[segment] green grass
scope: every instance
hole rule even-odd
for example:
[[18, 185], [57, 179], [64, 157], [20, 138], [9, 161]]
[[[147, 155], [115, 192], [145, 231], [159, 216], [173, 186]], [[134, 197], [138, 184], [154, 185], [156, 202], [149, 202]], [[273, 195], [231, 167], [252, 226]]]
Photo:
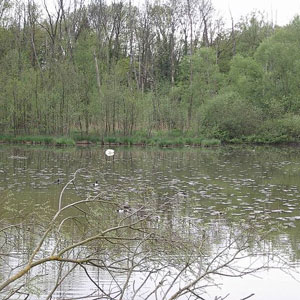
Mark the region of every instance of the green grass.
[[103, 138], [103, 143], [106, 144], [118, 144], [119, 142], [118, 138], [115, 136], [108, 136]]
[[53, 144], [54, 142], [54, 138], [49, 136], [19, 136], [5, 135], [1, 135], [0, 137], [0, 141], [6, 142], [9, 143], [19, 143], [38, 144]]
[[0, 141], [2, 141], [8, 143], [17, 143], [34, 144], [55, 145], [60, 145], [58, 146], [65, 145], [75, 145], [75, 143], [74, 139], [67, 137], [61, 137], [41, 136], [32, 136], [28, 135], [24, 136], [1, 135], [0, 137]]
[[72, 146], [76, 144], [74, 140], [72, 138], [64, 137], [58, 137], [60, 138], [55, 138], [54, 141], [55, 145], [60, 146]]
[[146, 137], [136, 137], [135, 140], [135, 144], [138, 145], [150, 145], [151, 141], [152, 140]]
[[132, 145], [136, 145], [166, 147], [202, 146], [205, 147], [220, 145], [221, 144], [220, 140], [214, 139], [205, 139], [200, 136], [193, 137], [189, 136], [185, 136], [179, 131], [164, 132], [160, 131], [155, 133], [150, 137], [145, 134], [138, 133], [131, 136], [114, 135], [103, 137], [97, 134], [85, 135], [78, 133], [71, 134], [71, 137], [62, 136], [56, 137], [52, 136], [32, 135], [19, 136], [7, 135], [0, 135], [0, 141], [7, 143], [15, 143], [36, 144], [47, 145], [68, 146], [72, 146], [80, 142], [96, 144], [101, 142], [101, 143], [109, 145], [114, 144], [131, 146]]
[[161, 147], [169, 147], [173, 145], [174, 145], [172, 141], [171, 140], [163, 139], [162, 139], [158, 142], [158, 146]]
[[72, 135], [71, 133], [71, 138], [76, 142], [83, 142], [94, 143], [98, 143], [102, 141], [102, 137], [96, 134], [87, 135], [83, 134], [83, 135], [79, 133], [73, 133]]
[[119, 143], [123, 145], [132, 145], [136, 142], [135, 141], [134, 137], [130, 137], [126, 136], [124, 137], [120, 137], [118, 140]]
[[279, 135], [261, 134], [263, 135], [258, 135], [244, 136], [237, 138], [233, 138], [227, 141], [226, 142], [234, 144], [279, 144], [290, 143], [299, 142], [299, 140], [284, 134]]
[[7, 143], [10, 143], [14, 140], [14, 136], [10, 135], [0, 135], [0, 141]]
[[216, 146], [220, 146], [221, 145], [221, 141], [217, 139], [203, 139], [201, 142], [201, 146], [206, 147]]

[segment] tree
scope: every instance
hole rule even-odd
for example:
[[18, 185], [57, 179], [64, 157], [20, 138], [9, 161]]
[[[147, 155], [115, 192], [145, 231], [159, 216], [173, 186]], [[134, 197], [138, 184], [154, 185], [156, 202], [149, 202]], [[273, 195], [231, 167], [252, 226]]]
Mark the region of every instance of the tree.
[[260, 63], [264, 70], [264, 95], [265, 99], [276, 99], [284, 108], [284, 112], [299, 112], [298, 98], [299, 90], [298, 80], [300, 75], [298, 67], [300, 62], [300, 57], [297, 49], [299, 41], [298, 32], [300, 25], [299, 18], [295, 18], [293, 22], [284, 28], [280, 29], [270, 38], [261, 43], [255, 54], [255, 59]]
[[260, 64], [257, 63], [253, 58], [249, 57], [243, 57], [237, 54], [232, 60], [230, 67], [229, 78], [231, 87], [237, 92], [245, 99], [250, 100], [254, 103], [259, 106], [262, 100], [263, 96], [263, 70]]
[[274, 33], [274, 26], [272, 22], [266, 21], [266, 17], [263, 13], [254, 11], [253, 12], [243, 18], [243, 16], [240, 20], [236, 25], [235, 33], [236, 45], [236, 53], [245, 56], [253, 56], [256, 50], [260, 44]]
[[[199, 50], [192, 56], [185, 57], [182, 61], [180, 65], [180, 80], [178, 84], [181, 88], [182, 99], [188, 103], [188, 110], [190, 107], [190, 97], [193, 97], [193, 108], [194, 115], [191, 111], [191, 118], [190, 123], [195, 117], [195, 113], [198, 108], [207, 100], [213, 97], [218, 93], [222, 86], [223, 78], [216, 63], [215, 55], [215, 51], [210, 48], [203, 48]], [[191, 83], [191, 80], [189, 70], [191, 65], [193, 66], [193, 79]]]
[[5, 25], [7, 16], [6, 12], [10, 9], [12, 5], [12, 1], [8, 0], [1, 0], [0, 3], [0, 25]]

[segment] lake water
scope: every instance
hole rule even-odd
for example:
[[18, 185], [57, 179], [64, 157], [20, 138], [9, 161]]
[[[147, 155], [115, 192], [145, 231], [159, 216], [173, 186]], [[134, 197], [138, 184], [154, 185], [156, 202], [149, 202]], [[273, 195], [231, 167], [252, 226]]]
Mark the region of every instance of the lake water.
[[[267, 243], [269, 258], [276, 255], [285, 260], [285, 270], [273, 269], [261, 271], [254, 277], [250, 275], [242, 278], [218, 278], [219, 287], [210, 287], [202, 297], [206, 300], [229, 295], [227, 299], [239, 299], [255, 293], [250, 299], [265, 300], [297, 299], [300, 288], [300, 278], [299, 272], [300, 251], [300, 147], [234, 147], [228, 146], [210, 149], [196, 148], [163, 149], [153, 148], [115, 148], [115, 157], [106, 158], [104, 154], [104, 149], [100, 147], [52, 148], [0, 145], [0, 230], [6, 226], [24, 221], [34, 210], [39, 217], [50, 214], [57, 209], [58, 199], [62, 189], [77, 169], [82, 169], [72, 186], [64, 194], [64, 205], [100, 193], [108, 201], [113, 201], [137, 207], [147, 201], [152, 201], [154, 207], [159, 207], [150, 226], [165, 222], [187, 235], [196, 234], [194, 224], [206, 224], [208, 230], [220, 239], [219, 243], [226, 243], [229, 228], [234, 232], [239, 230], [240, 224], [248, 222], [254, 223], [258, 231], [276, 229]], [[4, 240], [8, 237], [1, 236], [0, 261], [0, 284], [9, 274], [13, 274], [12, 266], [28, 255], [28, 239], [33, 245], [32, 232], [21, 227], [19, 237], [12, 243], [10, 256], [4, 255]], [[87, 277], [83, 269], [76, 269], [62, 287], [54, 294], [53, 299], [74, 299], [93, 292], [95, 287]], [[43, 299], [52, 286], [58, 269], [48, 265], [36, 273], [40, 278], [39, 287], [40, 298], [32, 293], [29, 299]], [[89, 274], [103, 286], [112, 284], [108, 272], [101, 273], [98, 269], [90, 269]], [[46, 252], [53, 248], [50, 237], [44, 247]], [[126, 281], [126, 277], [119, 275], [117, 281], [122, 282]], [[24, 295], [19, 295], [20, 299], [25, 299]], [[92, 299], [100, 299], [94, 294]], [[50, 278], [43, 275], [50, 274]]]

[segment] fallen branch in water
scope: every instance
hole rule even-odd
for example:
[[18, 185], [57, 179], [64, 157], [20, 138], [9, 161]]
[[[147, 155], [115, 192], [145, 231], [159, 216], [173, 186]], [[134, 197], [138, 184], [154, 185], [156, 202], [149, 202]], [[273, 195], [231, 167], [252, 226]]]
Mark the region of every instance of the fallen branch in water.
[[253, 292], [252, 294], [251, 294], [248, 296], [241, 299], [241, 300], [245, 300], [250, 298], [251, 297], [255, 295]]

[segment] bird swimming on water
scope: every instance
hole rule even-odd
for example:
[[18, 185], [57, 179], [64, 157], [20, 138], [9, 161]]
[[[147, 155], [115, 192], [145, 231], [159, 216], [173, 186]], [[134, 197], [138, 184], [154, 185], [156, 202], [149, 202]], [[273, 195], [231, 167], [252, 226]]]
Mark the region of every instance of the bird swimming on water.
[[105, 155], [109, 157], [112, 156], [114, 156], [114, 152], [116, 152], [112, 149], [108, 149], [105, 151]]
[[119, 213], [129, 212], [131, 211], [131, 207], [128, 202], [125, 202], [124, 204], [120, 206], [117, 210]]
[[93, 185], [95, 187], [99, 186], [99, 181], [98, 183], [97, 179]]

